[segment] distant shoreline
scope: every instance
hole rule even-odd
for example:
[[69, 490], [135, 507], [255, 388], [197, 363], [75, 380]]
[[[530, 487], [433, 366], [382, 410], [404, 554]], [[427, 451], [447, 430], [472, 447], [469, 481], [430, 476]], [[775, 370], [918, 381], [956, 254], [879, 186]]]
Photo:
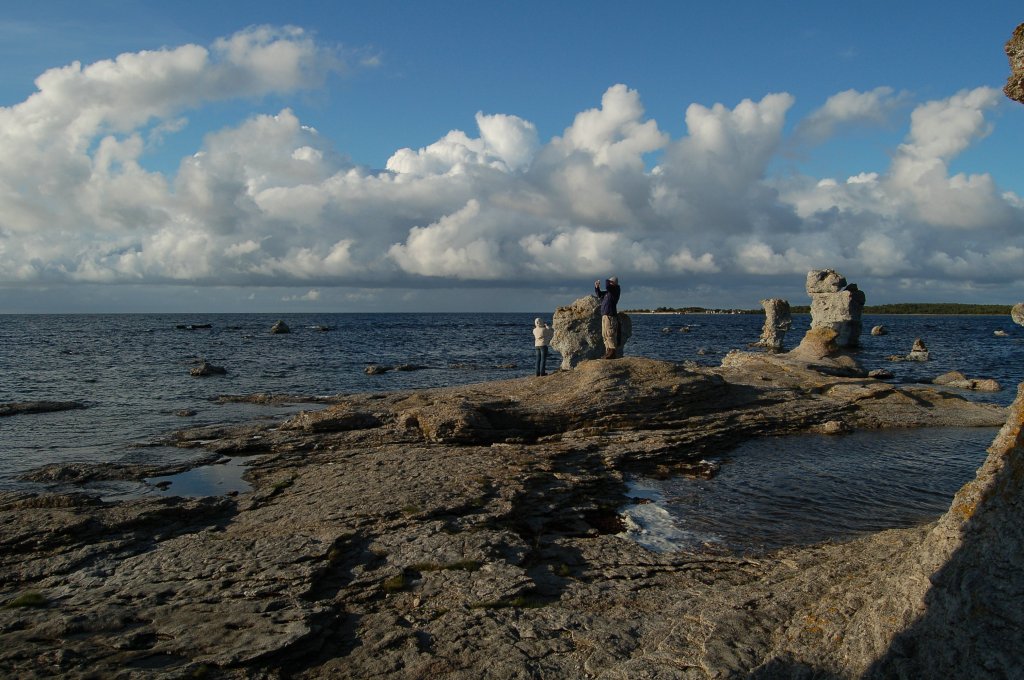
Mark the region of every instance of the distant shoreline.
[[[967, 315], [987, 315], [992, 316], [1009, 315], [1012, 305], [972, 304], [956, 303], [896, 303], [863, 307], [862, 313], [868, 315], [944, 315], [948, 316]], [[669, 308], [623, 310], [627, 313], [637, 315], [657, 315], [764, 314], [763, 309], [724, 309], [693, 307]], [[810, 305], [797, 305], [790, 308], [792, 314], [805, 314], [810, 312]]]

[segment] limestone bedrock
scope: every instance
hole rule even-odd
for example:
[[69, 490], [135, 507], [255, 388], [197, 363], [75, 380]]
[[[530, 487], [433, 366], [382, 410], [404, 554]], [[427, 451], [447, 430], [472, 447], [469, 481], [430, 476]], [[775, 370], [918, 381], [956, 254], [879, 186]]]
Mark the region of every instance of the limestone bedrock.
[[[587, 361], [551, 376], [424, 390], [338, 396], [331, 405], [280, 421], [182, 430], [162, 443], [226, 453], [263, 453], [247, 474], [255, 490], [236, 497], [101, 502], [83, 494], [0, 494], [0, 647], [0, 677], [423, 678], [490, 678], [953, 677], [1011, 677], [1024, 665], [1024, 612], [1016, 595], [1024, 589], [1024, 524], [1020, 502], [1024, 465], [1020, 436], [1023, 392], [1010, 410], [972, 402], [932, 386], [891, 386], [873, 379], [838, 376], [847, 366], [832, 356], [732, 352], [716, 369], [637, 358]], [[924, 426], [991, 426], [1006, 422], [984, 465], [938, 522], [835, 544], [787, 549], [756, 557], [700, 552], [653, 553], [615, 534], [627, 473], [680, 467], [752, 437], [811, 431]]]

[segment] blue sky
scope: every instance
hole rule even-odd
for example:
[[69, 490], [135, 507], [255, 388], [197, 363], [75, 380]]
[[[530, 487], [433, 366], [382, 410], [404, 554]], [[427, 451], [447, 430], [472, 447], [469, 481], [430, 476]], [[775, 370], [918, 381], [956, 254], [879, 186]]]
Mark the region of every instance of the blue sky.
[[803, 278], [809, 268], [835, 268], [867, 292], [869, 302], [914, 301], [1014, 302], [1024, 299], [1024, 177], [1018, 166], [1024, 142], [1024, 108], [1001, 95], [1009, 69], [1002, 46], [1024, 14], [1015, 2], [934, 3], [925, 10], [912, 3], [459, 2], [317, 3], [221, 2], [41, 2], [5, 8], [0, 29], [0, 311], [544, 311], [573, 301], [595, 278], [618, 274], [628, 306], [756, 306], [764, 296], [804, 303]]

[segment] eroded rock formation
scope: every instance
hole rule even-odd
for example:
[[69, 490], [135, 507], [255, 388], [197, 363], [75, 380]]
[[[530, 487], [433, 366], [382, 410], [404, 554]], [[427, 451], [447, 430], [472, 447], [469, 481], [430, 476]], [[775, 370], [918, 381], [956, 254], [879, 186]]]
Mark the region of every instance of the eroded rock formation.
[[1004, 88], [1005, 95], [1013, 100], [1024, 103], [1024, 23], [1018, 25], [1005, 46], [1005, 51], [1009, 60], [1011, 73]]
[[809, 271], [806, 280], [806, 290], [811, 299], [811, 328], [827, 327], [837, 331], [836, 343], [842, 348], [858, 347], [862, 328], [862, 310], [866, 299], [864, 293], [854, 284], [848, 284], [845, 278], [832, 269]]
[[[553, 316], [552, 326], [555, 332], [550, 346], [562, 356], [561, 369], [566, 370], [576, 368], [582, 361], [601, 358], [605, 352], [601, 329], [600, 301], [594, 296], [586, 296], [575, 301], [570, 305], [557, 308]], [[617, 357], [623, 357], [623, 349], [632, 333], [632, 324], [628, 315], [619, 311], [618, 316], [620, 327], [620, 344], [616, 352]]]
[[788, 301], [777, 298], [769, 298], [760, 301], [765, 313], [765, 320], [760, 338], [757, 345], [775, 351], [780, 351], [783, 347], [784, 338], [786, 333], [792, 326], [792, 318]]

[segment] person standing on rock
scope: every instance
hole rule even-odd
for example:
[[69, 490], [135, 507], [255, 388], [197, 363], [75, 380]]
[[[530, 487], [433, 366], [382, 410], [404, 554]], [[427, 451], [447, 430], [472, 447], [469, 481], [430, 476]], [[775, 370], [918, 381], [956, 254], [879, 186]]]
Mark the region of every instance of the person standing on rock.
[[546, 376], [546, 364], [549, 344], [552, 338], [554, 333], [553, 329], [540, 318], [535, 318], [533, 333], [535, 341], [534, 343], [536, 352], [536, 376]]
[[601, 291], [600, 280], [595, 281], [595, 294], [600, 300], [600, 306], [602, 318], [602, 338], [606, 350], [603, 359], [611, 359], [615, 358], [617, 348], [619, 344], [619, 324], [617, 316], [617, 303], [620, 297], [620, 287], [616, 276], [612, 276], [606, 280], [606, 291]]

